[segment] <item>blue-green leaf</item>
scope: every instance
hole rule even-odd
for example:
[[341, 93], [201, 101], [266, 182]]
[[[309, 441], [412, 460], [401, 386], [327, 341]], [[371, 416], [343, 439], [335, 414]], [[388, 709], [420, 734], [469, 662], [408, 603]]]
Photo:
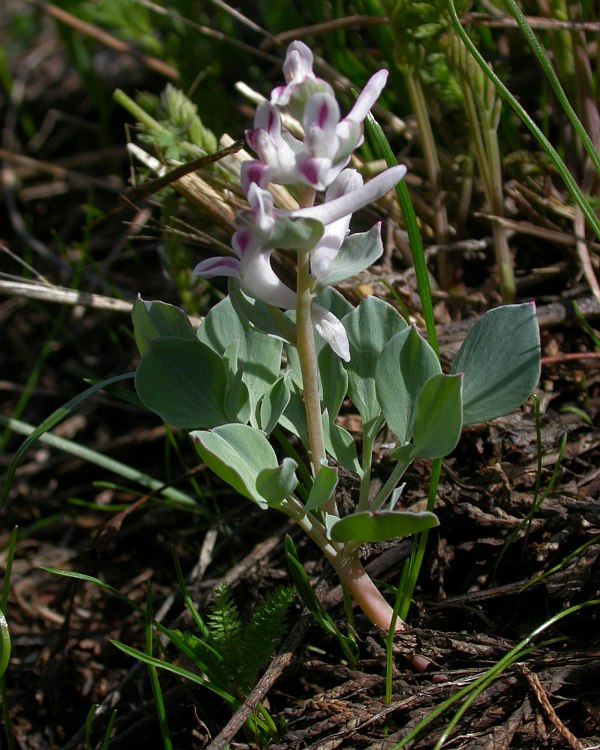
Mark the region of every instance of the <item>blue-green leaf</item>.
[[340, 250], [333, 261], [329, 274], [324, 278], [319, 280], [317, 288], [322, 289], [328, 286], [337, 284], [360, 273], [371, 266], [383, 253], [383, 248], [381, 237], [380, 224], [376, 224], [368, 232], [349, 235], [344, 241]]
[[269, 249], [273, 248], [284, 249], [290, 249], [298, 251], [306, 251], [312, 249], [323, 235], [324, 229], [324, 225], [317, 220], [309, 218], [291, 217], [279, 216], [274, 226], [270, 236], [264, 247]]
[[347, 430], [336, 423], [331, 421], [326, 409], [322, 416], [322, 421], [325, 447], [327, 452], [335, 459], [338, 464], [348, 471], [352, 472], [361, 476], [362, 472], [357, 456], [356, 446], [356, 442], [353, 437]]
[[298, 479], [295, 472], [298, 465], [291, 457], [285, 457], [281, 465], [275, 468], [266, 468], [259, 472], [256, 482], [256, 488], [259, 493], [267, 502], [271, 506], [279, 505], [282, 501], [292, 493], [298, 483]]
[[227, 380], [226, 370], [221, 358], [207, 346], [194, 339], [168, 337], [153, 339], [139, 362], [135, 376], [135, 384], [138, 395], [147, 408], [159, 414], [163, 420], [175, 426], [185, 428], [205, 428], [223, 424], [228, 421], [224, 408], [225, 389]]
[[[247, 425], [239, 424], [227, 424], [208, 431], [195, 431], [191, 434], [201, 458], [213, 472], [242, 495], [253, 501], [262, 508], [267, 508], [269, 503], [277, 503], [284, 498], [278, 495], [289, 480], [291, 464], [285, 462], [281, 470], [284, 476], [283, 480], [273, 478], [280, 469], [275, 452], [262, 432]], [[269, 497], [263, 495], [264, 490]]]
[[383, 511], [363, 511], [352, 514], [341, 519], [333, 525], [330, 531], [330, 536], [333, 541], [342, 542], [380, 542], [390, 540], [398, 537], [412, 535], [439, 525], [438, 517], [428, 511], [419, 512], [401, 511]]
[[278, 378], [275, 382], [264, 395], [260, 405], [260, 427], [268, 436], [271, 433], [279, 421], [290, 400], [290, 392], [287, 381], [289, 376], [286, 374]]
[[410, 458], [422, 457], [439, 458], [448, 455], [456, 447], [462, 428], [462, 376], [438, 373], [430, 377], [421, 390], [417, 399], [412, 431], [414, 447]]
[[281, 341], [252, 329], [241, 320], [228, 296], [212, 308], [197, 332], [198, 340], [210, 347], [222, 356], [235, 340], [239, 341], [237, 352], [237, 367], [240, 372], [240, 377], [247, 386], [253, 422], [257, 412], [258, 403], [280, 374], [282, 345]]
[[418, 333], [413, 325], [392, 337], [384, 347], [378, 359], [375, 371], [375, 378], [377, 397], [388, 425], [401, 443], [408, 441], [411, 435], [411, 426], [418, 395], [426, 381], [434, 374], [442, 372], [437, 356], [431, 347]]
[[528, 398], [538, 382], [540, 373], [540, 346], [539, 329], [533, 302], [500, 307], [487, 312], [470, 329], [451, 368], [452, 373], [464, 372], [463, 401], [463, 423], [468, 424], [486, 421], [510, 412]]
[[228, 287], [230, 300], [239, 317], [247, 324], [251, 324], [258, 332], [278, 338], [285, 342], [295, 344], [296, 340], [296, 324], [286, 316], [280, 309], [248, 296], [242, 292], [236, 279], [230, 277]]
[[290, 390], [290, 398], [279, 421], [282, 426], [300, 439], [307, 450], [309, 449], [308, 432], [307, 434], [305, 407], [304, 402], [300, 394], [295, 390]]
[[366, 425], [380, 415], [381, 408], [377, 398], [375, 383], [375, 373], [377, 361], [383, 348], [392, 337], [407, 327], [406, 322], [391, 305], [375, 297], [364, 298], [358, 307], [342, 319], [348, 334], [351, 358], [350, 362], [344, 364], [348, 374], [348, 394]]
[[223, 361], [225, 365], [227, 373], [227, 385], [225, 393], [224, 406], [224, 410], [229, 422], [238, 422], [246, 424], [250, 420], [251, 414], [251, 406], [248, 388], [243, 379], [243, 367], [239, 367], [238, 354], [240, 343], [240, 339], [236, 339], [229, 344], [223, 355]]
[[330, 499], [337, 485], [338, 479], [337, 470], [323, 462], [315, 479], [306, 502], [306, 510], [313, 510], [319, 508]]
[[138, 296], [132, 308], [132, 318], [136, 343], [140, 354], [144, 353], [150, 341], [159, 337], [195, 338], [195, 332], [186, 314], [178, 307], [159, 301], [144, 301]]

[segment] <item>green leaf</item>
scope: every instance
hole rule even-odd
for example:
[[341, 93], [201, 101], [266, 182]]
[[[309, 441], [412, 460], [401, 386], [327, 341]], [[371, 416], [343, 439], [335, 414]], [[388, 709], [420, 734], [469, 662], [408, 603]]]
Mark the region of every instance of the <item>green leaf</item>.
[[287, 373], [278, 378], [275, 382], [264, 395], [260, 405], [260, 428], [269, 436], [274, 429], [288, 404], [290, 399], [290, 392], [287, 381], [288, 375]]
[[218, 354], [222, 356], [235, 340], [239, 341], [237, 352], [237, 365], [242, 381], [247, 385], [252, 420], [256, 416], [259, 401], [280, 375], [282, 344], [279, 340], [254, 330], [241, 320], [230, 298], [228, 296], [212, 308], [197, 332], [198, 340], [210, 347]]
[[371, 266], [383, 253], [383, 247], [381, 239], [380, 225], [378, 223], [365, 233], [351, 234], [343, 243], [339, 252], [333, 261], [329, 274], [318, 282], [317, 289], [322, 289], [328, 286], [337, 284], [360, 273]]
[[357, 457], [356, 442], [353, 437], [347, 430], [331, 420], [326, 409], [322, 416], [322, 421], [324, 437], [324, 441], [326, 450], [343, 468], [360, 476], [363, 474]]
[[470, 329], [452, 365], [451, 373], [464, 373], [463, 398], [463, 424], [483, 422], [508, 413], [525, 401], [535, 388], [540, 376], [540, 345], [539, 330], [533, 302], [500, 307], [486, 312]]
[[296, 549], [290, 536], [286, 535], [284, 542], [284, 549], [290, 575], [302, 601], [317, 623], [328, 633], [332, 635], [338, 635], [339, 632], [333, 621], [315, 594], [301, 562], [298, 557]]
[[222, 359], [206, 345], [196, 340], [177, 338], [159, 338], [153, 340], [139, 362], [135, 376], [135, 384], [138, 395], [147, 408], [159, 414], [164, 421], [181, 428], [201, 428], [212, 427], [228, 422], [224, 409], [225, 390], [227, 381], [226, 371]]
[[434, 514], [428, 511], [419, 512], [401, 511], [383, 511], [362, 511], [345, 517], [337, 522], [332, 528], [330, 534], [332, 540], [339, 542], [376, 542], [387, 541], [398, 537], [412, 535], [439, 525], [439, 520]]
[[278, 338], [285, 342], [295, 344], [296, 340], [296, 325], [280, 309], [248, 296], [241, 291], [239, 284], [235, 279], [230, 278], [228, 284], [229, 298], [239, 317], [244, 321], [254, 327], [258, 332]]
[[411, 458], [421, 457], [440, 458], [447, 455], [454, 450], [459, 439], [462, 427], [462, 375], [434, 374], [425, 384], [418, 395], [412, 432], [414, 444]]
[[244, 368], [239, 366], [238, 355], [240, 344], [240, 339], [236, 339], [229, 344], [223, 355], [223, 361], [225, 365], [227, 373], [227, 385], [225, 393], [224, 405], [224, 409], [228, 422], [239, 422], [245, 424], [251, 419], [251, 406], [248, 388], [243, 379]]
[[211, 683], [226, 691], [231, 691], [231, 686], [228, 672], [223, 663], [223, 656], [208, 642], [187, 631], [183, 632], [175, 629], [169, 629], [168, 637], [172, 644], [189, 660], [196, 666], [198, 670], [204, 673]]
[[239, 424], [227, 424], [208, 431], [195, 431], [191, 433], [198, 451], [206, 465], [218, 476], [242, 495], [253, 501], [264, 509], [270, 504], [277, 504], [289, 494], [292, 481], [297, 482], [294, 472], [296, 465], [292, 459], [285, 459], [281, 467], [278, 466], [276, 454], [263, 433], [247, 425]]
[[309, 218], [289, 217], [279, 216], [274, 226], [270, 236], [264, 247], [270, 249], [289, 249], [297, 251], [306, 251], [311, 250], [322, 236], [324, 231], [324, 225], [317, 220]]
[[323, 462], [315, 479], [306, 502], [306, 511], [314, 510], [321, 507], [332, 495], [337, 485], [338, 479], [338, 474], [336, 469]]
[[185, 679], [208, 689], [215, 693], [226, 701], [226, 702], [235, 706], [238, 702], [234, 696], [202, 677], [190, 671], [166, 661], [160, 660], [136, 649], [114, 640], [110, 639], [110, 643], [126, 654], [146, 664], [163, 669]]
[[377, 397], [388, 425], [401, 443], [408, 441], [411, 435], [411, 426], [418, 395], [426, 381], [434, 374], [442, 372], [437, 356], [431, 347], [419, 334], [414, 326], [410, 326], [391, 338], [382, 350], [376, 365], [375, 378]]
[[4, 613], [0, 610], [0, 679], [2, 678], [8, 666], [11, 652], [11, 641], [9, 627]]
[[377, 361], [384, 347], [393, 336], [407, 327], [406, 322], [392, 306], [382, 300], [372, 297], [363, 299], [357, 309], [345, 316], [342, 320], [348, 334], [351, 358], [350, 362], [344, 364], [348, 374], [348, 394], [366, 425], [380, 415], [381, 409], [376, 393], [375, 380], [375, 373]]
[[194, 339], [195, 333], [190, 321], [184, 311], [177, 307], [160, 301], [144, 301], [139, 295], [132, 308], [132, 319], [136, 344], [141, 355], [145, 352], [150, 341], [156, 338], [165, 337], [185, 338]]
[[256, 481], [256, 486], [257, 490], [270, 506], [274, 506], [278, 505], [293, 492], [298, 483], [298, 479], [295, 472], [298, 465], [291, 457], [284, 457], [281, 465], [275, 468], [271, 468], [263, 469], [258, 475]]

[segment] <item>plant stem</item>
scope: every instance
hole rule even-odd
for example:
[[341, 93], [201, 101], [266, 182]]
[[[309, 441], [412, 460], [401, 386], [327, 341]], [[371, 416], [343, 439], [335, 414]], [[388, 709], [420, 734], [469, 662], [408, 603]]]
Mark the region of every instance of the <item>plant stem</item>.
[[360, 481], [360, 486], [358, 506], [359, 511], [368, 510], [369, 500], [369, 495], [371, 483], [371, 473], [373, 448], [376, 437], [383, 424], [383, 418], [379, 417], [373, 422], [363, 427], [363, 451], [362, 466], [363, 474]]
[[[369, 618], [372, 623], [389, 635], [394, 622], [394, 633], [398, 633], [406, 629], [406, 623], [400, 618], [375, 585], [364, 568], [359, 556], [359, 549], [355, 549], [351, 554], [343, 554], [330, 561], [342, 583], [354, 599], [356, 603]], [[417, 654], [407, 654], [406, 657], [409, 663], [418, 671], [423, 672], [431, 663], [425, 658]]]
[[[395, 620], [395, 632], [401, 631], [405, 626], [405, 622], [395, 614], [393, 609], [383, 596], [366, 571], [359, 557], [361, 544], [357, 543], [342, 545], [328, 540], [323, 525], [315, 519], [312, 513], [306, 513], [303, 504], [291, 495], [284, 501], [281, 508], [312, 540], [322, 551], [336, 572], [341, 582], [357, 604], [375, 626], [386, 632], [390, 630], [391, 625]], [[424, 668], [420, 657], [414, 656], [411, 663], [418, 669]]]
[[[300, 362], [306, 419], [313, 471], [313, 476], [317, 476], [323, 461], [327, 460], [324, 442], [319, 387], [319, 376], [311, 311], [313, 296], [310, 283], [310, 251], [298, 252], [297, 273], [297, 298], [296, 307], [297, 349]], [[324, 512], [339, 516], [334, 496], [321, 507]], [[315, 190], [307, 190], [300, 202], [302, 208], [313, 204], [315, 194]]]
[[310, 288], [309, 265], [309, 252], [303, 252], [298, 254], [297, 275], [297, 299], [296, 314], [297, 336], [297, 347], [301, 368], [305, 408], [313, 471], [315, 477], [320, 469], [322, 459], [326, 459], [322, 427], [319, 388], [319, 379], [311, 314], [312, 294]]
[[[350, 593], [360, 608], [369, 618], [372, 623], [385, 632], [389, 630], [393, 615], [393, 609], [375, 585], [364, 568], [359, 556], [361, 550], [355, 549], [349, 554], [342, 554], [329, 559], [342, 583]], [[399, 632], [405, 627], [405, 623], [398, 617], [396, 621], [395, 631]]]

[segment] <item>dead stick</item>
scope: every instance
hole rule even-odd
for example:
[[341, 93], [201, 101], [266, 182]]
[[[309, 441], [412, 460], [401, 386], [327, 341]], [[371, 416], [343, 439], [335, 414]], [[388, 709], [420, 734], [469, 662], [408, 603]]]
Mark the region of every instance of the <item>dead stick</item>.
[[521, 672], [529, 684], [546, 717], [572, 750], [584, 750], [584, 744], [565, 726], [556, 713], [548, 698], [547, 694], [538, 676], [522, 663], [519, 666]]

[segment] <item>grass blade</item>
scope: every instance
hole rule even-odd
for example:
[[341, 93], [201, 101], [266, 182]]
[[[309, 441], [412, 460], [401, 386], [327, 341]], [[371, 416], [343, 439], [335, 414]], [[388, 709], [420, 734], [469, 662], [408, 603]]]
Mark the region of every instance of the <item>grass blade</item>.
[[[135, 482], [152, 491], [159, 492], [168, 499], [186, 505], [192, 505], [197, 506], [197, 501], [189, 495], [171, 487], [165, 487], [163, 482], [102, 453], [80, 445], [73, 441], [47, 433], [49, 429], [59, 422], [67, 414], [62, 414], [60, 419], [43, 429], [48, 420], [43, 421], [37, 428], [27, 423], [0, 415], [0, 424], [7, 424], [15, 432], [29, 436], [15, 454], [7, 472], [5, 483], [0, 498], [0, 509], [5, 501], [15, 472], [23, 456], [38, 440], [114, 473], [124, 478]], [[55, 412], [51, 417], [65, 409], [66, 405]]]

